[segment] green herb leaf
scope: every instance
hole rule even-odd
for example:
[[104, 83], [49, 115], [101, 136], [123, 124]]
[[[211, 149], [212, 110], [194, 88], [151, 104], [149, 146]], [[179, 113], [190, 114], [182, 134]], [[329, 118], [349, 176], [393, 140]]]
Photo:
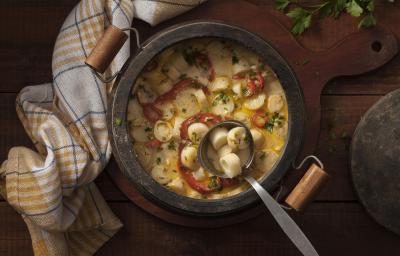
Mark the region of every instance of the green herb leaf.
[[319, 15], [322, 17], [327, 17], [333, 15], [335, 12], [335, 3], [333, 1], [329, 1], [321, 7], [319, 11]]
[[336, 20], [345, 9], [346, 8], [346, 4], [348, 0], [337, 0], [334, 8], [334, 17]]
[[357, 0], [352, 0], [346, 4], [346, 10], [351, 16], [358, 17], [363, 13], [363, 8], [355, 1]]
[[121, 126], [123, 121], [122, 120], [121, 118], [117, 117], [117, 119], [116, 117], [114, 121], [115, 125], [120, 126]]
[[276, 7], [277, 9], [283, 11], [285, 10], [290, 3], [290, 0], [277, 0], [275, 1]]
[[369, 2], [367, 6], [366, 7], [367, 10], [371, 12], [373, 12], [375, 7], [374, 2], [373, 0], [369, 0]]
[[209, 178], [211, 179], [210, 180], [208, 184], [208, 188], [213, 189], [218, 189], [216, 190], [222, 189], [222, 186], [219, 179], [217, 178], [219, 177], [213, 176]]
[[[288, 13], [287, 14], [293, 21], [292, 33], [296, 35], [301, 34], [311, 26], [312, 18], [318, 16], [322, 18], [330, 16], [336, 19], [344, 12], [346, 12], [352, 16], [357, 17], [363, 16], [359, 24], [359, 28], [362, 27], [367, 28], [376, 25], [376, 21], [372, 14], [375, 9], [375, 5], [374, 0], [322, 0], [322, 4], [310, 5], [303, 7], [301, 1], [287, 0], [275, 0], [276, 6], [277, 9]], [[287, 10], [291, 4], [296, 5], [297, 7], [288, 11]]]
[[292, 28], [291, 30], [293, 34], [298, 35], [303, 33], [306, 29], [310, 27], [312, 18], [312, 13], [302, 8], [298, 7], [290, 11], [287, 15], [288, 17], [292, 18], [294, 23]]
[[375, 17], [371, 14], [368, 14], [364, 16], [361, 20], [358, 25], [358, 28], [365, 27], [363, 28], [367, 28], [372, 27], [376, 25], [376, 21]]
[[303, 66], [308, 64], [310, 61], [309, 59], [304, 59], [302, 63]]
[[220, 92], [214, 100], [212, 104], [214, 106], [215, 106], [219, 103], [217, 102], [222, 102], [223, 104], [227, 104], [225, 103], [229, 102], [230, 99], [225, 93], [221, 92], [221, 94]]
[[168, 145], [168, 149], [171, 150], [176, 150], [176, 146], [175, 141], [171, 140]]
[[285, 118], [278, 113], [276, 111], [268, 120], [268, 121], [264, 126], [265, 129], [271, 133], [272, 133], [275, 126], [281, 126], [284, 119]]

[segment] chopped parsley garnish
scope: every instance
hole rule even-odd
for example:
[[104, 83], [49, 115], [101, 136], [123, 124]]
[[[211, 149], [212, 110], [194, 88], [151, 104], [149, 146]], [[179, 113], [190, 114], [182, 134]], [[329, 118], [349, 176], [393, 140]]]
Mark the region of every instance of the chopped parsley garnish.
[[199, 140], [198, 134], [195, 132], [194, 132], [191, 134], [195, 143], [196, 142]]
[[186, 108], [182, 108], [182, 112], [185, 113], [186, 113], [187, 109], [186, 111]]
[[207, 55], [198, 49], [197, 48], [189, 47], [185, 49], [184, 49], [182, 53], [185, 60], [190, 66], [195, 65], [199, 68], [203, 69], [204, 70], [208, 70], [211, 66], [211, 64], [209, 60]]
[[176, 146], [175, 141], [171, 140], [168, 145], [168, 149], [171, 150], [176, 150]]
[[156, 162], [157, 165], [161, 164], [161, 158], [159, 157], [157, 157]]
[[220, 101], [225, 104], [228, 102], [229, 102], [230, 98], [224, 93], [222, 92], [218, 94], [216, 98], [215, 98], [213, 102], [213, 106], [216, 106], [218, 103]]
[[122, 119], [117, 117], [117, 119], [116, 117], [114, 121], [115, 125], [120, 126], [122, 125]]
[[259, 157], [260, 160], [262, 160], [266, 158], [266, 153], [264, 152], [262, 152]]
[[217, 176], [214, 176], [210, 177], [210, 180], [208, 184], [208, 188], [211, 189], [215, 189], [219, 190], [222, 189], [222, 185], [221, 185]]
[[198, 54], [200, 54], [200, 51], [197, 49], [191, 48], [193, 47], [189, 47], [185, 49], [184, 50], [182, 53], [185, 60], [189, 65], [191, 65], [195, 64], [195, 59]]
[[244, 141], [247, 145], [250, 141], [250, 137], [249, 134], [246, 133], [245, 138], [244, 136]]
[[265, 124], [264, 128], [270, 132], [271, 134], [275, 126], [281, 126], [284, 119], [284, 117], [278, 113], [276, 111], [269, 119], [267, 123]]
[[151, 127], [147, 127], [143, 130], [146, 132], [151, 132], [152, 130], [152, 128]]
[[311, 61], [308, 59], [304, 59], [302, 63], [303, 66], [309, 63]]

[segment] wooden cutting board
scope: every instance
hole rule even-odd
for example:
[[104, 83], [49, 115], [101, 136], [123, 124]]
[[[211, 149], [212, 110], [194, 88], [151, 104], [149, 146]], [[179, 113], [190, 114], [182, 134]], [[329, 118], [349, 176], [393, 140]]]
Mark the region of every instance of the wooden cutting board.
[[[283, 24], [278, 21], [267, 9], [241, 0], [216, 0], [210, 1], [191, 11], [152, 28], [134, 22], [133, 26], [138, 28], [143, 40], [160, 30], [166, 27], [186, 21], [197, 19], [211, 19], [224, 21], [244, 28], [260, 36], [274, 47], [284, 57], [295, 72], [303, 90], [307, 113], [307, 132], [302, 152], [298, 159], [313, 153], [316, 147], [319, 136], [321, 115], [320, 98], [321, 92], [327, 82], [336, 77], [361, 74], [377, 68], [389, 61], [398, 51], [397, 41], [393, 34], [381, 27], [360, 31], [348, 36], [329, 49], [321, 52], [314, 52], [303, 47]], [[260, 205], [239, 213], [227, 216], [209, 219], [205, 218], [195, 218], [174, 213], [156, 205], [144, 198], [122, 174], [119, 170], [114, 161], [111, 162], [116, 168], [108, 168], [111, 178], [127, 197], [137, 205], [146, 211], [168, 222], [186, 226], [201, 227], [214, 227], [228, 225], [246, 220], [268, 210]], [[291, 174], [287, 188], [283, 194], [287, 194], [293, 185], [293, 181], [298, 182], [299, 174]]]

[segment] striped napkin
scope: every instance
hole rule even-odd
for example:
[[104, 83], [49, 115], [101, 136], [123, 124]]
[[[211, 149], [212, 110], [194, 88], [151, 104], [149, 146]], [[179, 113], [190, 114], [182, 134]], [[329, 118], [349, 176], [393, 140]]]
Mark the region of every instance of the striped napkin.
[[[37, 151], [22, 147], [15, 147], [10, 150], [8, 158], [0, 167], [0, 193], [21, 215], [28, 226], [35, 255], [92, 255], [123, 226], [118, 218], [113, 214], [93, 182], [106, 165], [111, 155], [111, 149], [108, 136], [105, 117], [108, 85], [103, 84], [83, 62], [91, 51], [107, 26], [111, 24], [121, 28], [130, 27], [134, 16], [153, 25], [190, 9], [204, 1], [203, 0], [82, 0], [71, 12], [62, 26], [55, 45], [52, 63], [53, 79], [52, 83], [26, 87], [21, 91], [16, 100], [17, 113], [26, 131], [34, 143]], [[114, 60], [107, 73], [111, 74], [119, 70], [129, 57], [129, 39]]]

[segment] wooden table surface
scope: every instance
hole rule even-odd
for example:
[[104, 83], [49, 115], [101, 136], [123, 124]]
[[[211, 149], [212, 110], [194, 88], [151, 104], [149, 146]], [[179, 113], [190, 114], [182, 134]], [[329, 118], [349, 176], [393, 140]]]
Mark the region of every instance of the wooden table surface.
[[[335, 79], [326, 86], [322, 96], [322, 121], [318, 147], [316, 152], [325, 163], [326, 168], [333, 178], [315, 201], [303, 213], [290, 213], [313, 243], [321, 255], [394, 255], [400, 253], [400, 237], [386, 230], [374, 222], [366, 213], [358, 201], [352, 187], [348, 165], [348, 149], [354, 129], [364, 112], [383, 95], [400, 87], [400, 55], [375, 71], [360, 76]], [[99, 251], [98, 255], [276, 255], [300, 255], [268, 213], [240, 224], [217, 229], [192, 229], [168, 224], [148, 214], [129, 202], [126, 198], [110, 180], [107, 174], [103, 173], [96, 181], [101, 191], [115, 213], [124, 223], [124, 228]], [[0, 161], [4, 160], [10, 147], [20, 145], [32, 146], [21, 125], [15, 112], [15, 99], [19, 90], [27, 85], [38, 84], [51, 81], [51, 61], [52, 49], [59, 29], [65, 17], [78, 0], [1, 0], [0, 8]], [[0, 255], [31, 255], [32, 251], [30, 237], [22, 218], [0, 197]], [[346, 36], [357, 31], [356, 20], [350, 17], [343, 17], [337, 21], [329, 19], [316, 22], [311, 30], [298, 39], [303, 45], [315, 51], [327, 49]], [[377, 1], [377, 22], [400, 37], [400, 1], [394, 4], [383, 1]], [[274, 13], [273, 0], [248, 0], [254, 4], [265, 5]], [[289, 20], [283, 15], [279, 15], [279, 20], [289, 27]], [[337, 65], [347, 65], [344, 60]], [[112, 164], [108, 169], [116, 167]]]

